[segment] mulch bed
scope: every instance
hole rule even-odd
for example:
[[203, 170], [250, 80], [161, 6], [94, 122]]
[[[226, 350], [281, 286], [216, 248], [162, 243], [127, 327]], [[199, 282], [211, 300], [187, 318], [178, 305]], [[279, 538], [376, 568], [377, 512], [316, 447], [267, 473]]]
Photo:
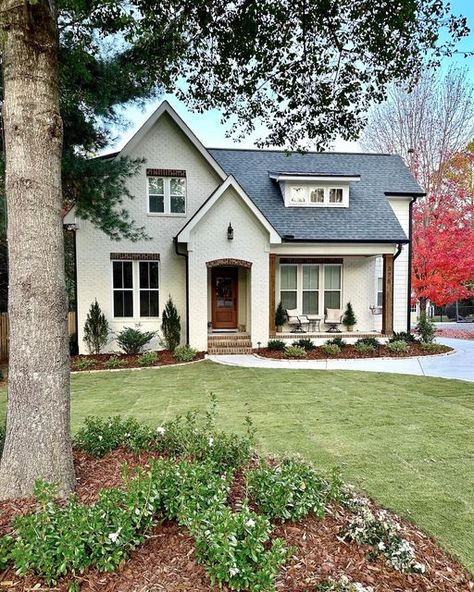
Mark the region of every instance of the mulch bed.
[[[418, 356], [425, 356], [436, 355], [453, 351], [453, 348], [443, 345], [439, 345], [440, 350], [434, 353], [423, 349], [420, 344], [411, 344], [406, 352], [393, 352], [389, 350], [384, 346], [378, 347], [374, 352], [361, 353], [352, 345], [345, 345], [339, 354], [327, 354], [319, 347], [307, 352], [306, 357], [297, 359], [310, 360], [324, 360], [329, 358], [340, 359], [353, 359], [376, 358], [390, 357], [395, 358], [400, 358]], [[284, 351], [272, 350], [264, 348], [254, 350], [255, 353], [263, 357], [275, 359], [291, 359], [286, 356]]]
[[[107, 368], [106, 363], [110, 358], [117, 358], [124, 362], [122, 368], [141, 368], [138, 362], [139, 355], [129, 355], [117, 353], [113, 353], [111, 354], [83, 355], [71, 356], [71, 369], [74, 371], [85, 371], [109, 369], [112, 368]], [[145, 367], [156, 366], [161, 366], [184, 363], [176, 360], [170, 351], [166, 350], [161, 350], [156, 352], [158, 359], [156, 363]], [[86, 359], [93, 360], [96, 365], [86, 368], [81, 368], [76, 366], [77, 362]], [[198, 352], [194, 360], [199, 360], [204, 358], [206, 352]]]
[[[273, 535], [282, 537], [295, 548], [295, 553], [281, 570], [277, 583], [277, 591], [288, 592], [312, 592], [317, 584], [330, 576], [336, 578], [343, 574], [367, 586], [372, 586], [375, 592], [473, 592], [474, 585], [464, 568], [441, 549], [434, 541], [407, 522], [401, 521], [404, 536], [414, 544], [418, 560], [424, 562], [428, 569], [426, 575], [402, 574], [388, 567], [382, 558], [369, 562], [366, 557], [370, 547], [340, 541], [337, 536], [351, 515], [347, 511], [339, 507], [322, 519], [317, 519], [311, 516], [300, 522], [277, 525]], [[104, 574], [91, 569], [80, 578], [80, 592], [217, 592], [220, 588], [211, 585], [210, 580], [204, 569], [194, 561], [194, 540], [174, 523], [166, 522], [155, 527], [148, 538], [114, 574]], [[74, 456], [76, 469], [78, 498], [85, 503], [93, 503], [101, 487], [118, 486], [121, 482], [120, 467], [125, 461], [131, 466], [145, 465], [155, 455], [150, 453], [135, 454], [118, 449], [98, 460], [76, 451]], [[65, 580], [50, 589], [36, 577], [18, 578], [12, 569], [0, 574], [0, 590], [22, 591], [35, 590], [66, 592], [69, 583]], [[0, 502], [0, 535], [10, 531], [9, 523], [15, 514], [29, 512], [35, 507], [32, 500]], [[234, 508], [245, 498], [245, 483], [243, 473], [238, 472], [232, 487], [229, 501]]]
[[471, 340], [474, 340], [474, 330], [472, 331], [465, 329], [444, 328], [440, 328], [436, 330], [436, 335], [440, 337]]

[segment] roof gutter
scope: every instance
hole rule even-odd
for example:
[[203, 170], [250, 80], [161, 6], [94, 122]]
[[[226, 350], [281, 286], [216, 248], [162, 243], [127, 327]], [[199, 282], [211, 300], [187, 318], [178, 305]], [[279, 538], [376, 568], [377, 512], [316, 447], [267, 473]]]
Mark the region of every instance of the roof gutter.
[[181, 256], [185, 258], [185, 289], [186, 295], [185, 299], [186, 311], [186, 344], [189, 345], [189, 257], [188, 253], [183, 253], [179, 252], [178, 245], [178, 238], [176, 235], [173, 240], [175, 247], [175, 251], [176, 255]]

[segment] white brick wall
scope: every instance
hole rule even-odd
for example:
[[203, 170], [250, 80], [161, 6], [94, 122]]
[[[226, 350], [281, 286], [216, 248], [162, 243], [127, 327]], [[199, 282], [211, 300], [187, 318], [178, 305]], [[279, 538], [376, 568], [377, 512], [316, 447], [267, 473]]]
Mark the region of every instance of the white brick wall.
[[[229, 188], [196, 226], [192, 231], [189, 246], [189, 269], [190, 292], [192, 300], [190, 318], [190, 344], [199, 349], [207, 349], [207, 324], [210, 319], [209, 284], [206, 262], [223, 258], [241, 259], [252, 263], [249, 282], [250, 302], [248, 309], [247, 330], [251, 333], [252, 343], [256, 347], [258, 341], [266, 343], [268, 339], [269, 300], [268, 285], [269, 263], [269, 237], [267, 232], [233, 189]], [[234, 230], [234, 240], [227, 240], [227, 228], [230, 221]]]
[[[407, 331], [407, 326], [408, 287], [408, 254], [409, 250], [408, 245], [404, 245], [400, 254], [394, 262], [394, 331]], [[391, 198], [389, 202], [401, 225], [407, 236], [409, 236], [409, 199]]]
[[[126, 326], [141, 326], [143, 330], [158, 330], [162, 319], [144, 320], [137, 317], [125, 320], [113, 318], [110, 252], [148, 252], [159, 253], [161, 257], [160, 272], [160, 311], [162, 311], [166, 298], [171, 294], [181, 316], [183, 341], [186, 335], [185, 318], [185, 259], [176, 255], [172, 239], [187, 221], [220, 183], [218, 176], [166, 113], [157, 122], [131, 154], [132, 157], [142, 157], [146, 159], [139, 174], [129, 180], [129, 187], [134, 199], [124, 204], [139, 227], [144, 225], [152, 240], [135, 243], [125, 240], [118, 242], [112, 241], [89, 223], [78, 220], [77, 242], [78, 310], [79, 347], [82, 353], [86, 353], [83, 341], [83, 328], [90, 304], [96, 298], [115, 332]], [[156, 168], [185, 169], [187, 174], [187, 214], [183, 216], [157, 216], [147, 215], [147, 184], [145, 168]], [[109, 345], [108, 350], [117, 349], [113, 340]], [[156, 340], [152, 345], [158, 347]]]

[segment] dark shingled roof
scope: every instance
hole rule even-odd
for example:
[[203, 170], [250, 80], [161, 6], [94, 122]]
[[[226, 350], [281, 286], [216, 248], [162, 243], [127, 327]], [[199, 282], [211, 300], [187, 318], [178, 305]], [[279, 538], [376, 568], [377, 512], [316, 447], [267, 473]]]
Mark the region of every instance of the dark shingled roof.
[[[400, 157], [395, 155], [350, 153], [287, 153], [282, 151], [229, 149], [208, 149], [211, 154], [227, 174], [234, 177], [281, 236], [293, 234], [294, 240], [323, 241], [349, 241], [400, 242], [408, 240], [389, 204], [386, 193], [396, 194], [419, 195], [422, 191]], [[321, 207], [317, 208], [299, 207], [286, 208], [277, 181], [270, 179], [270, 174], [285, 173], [360, 176], [360, 181], [350, 183], [349, 208]]]

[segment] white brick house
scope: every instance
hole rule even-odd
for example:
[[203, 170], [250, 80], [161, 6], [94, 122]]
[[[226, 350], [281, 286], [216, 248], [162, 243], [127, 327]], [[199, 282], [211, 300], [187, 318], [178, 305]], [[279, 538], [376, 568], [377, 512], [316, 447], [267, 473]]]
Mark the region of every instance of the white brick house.
[[[181, 316], [183, 341], [202, 351], [209, 349], [215, 334], [226, 333], [256, 347], [275, 335], [274, 312], [279, 302], [313, 324], [302, 326], [312, 337], [323, 337], [329, 327], [324, 324], [326, 309], [343, 309], [350, 300], [358, 320], [353, 336], [406, 330], [409, 317], [409, 268], [411, 204], [422, 192], [399, 157], [391, 155], [324, 153], [286, 153], [281, 151], [206, 149], [168, 104], [164, 102], [119, 153], [145, 160], [140, 172], [128, 182], [134, 199], [125, 204], [136, 224], [145, 227], [152, 240], [135, 243], [126, 240], [115, 242], [71, 211], [64, 221], [76, 228], [77, 304], [78, 340], [81, 353], [85, 353], [82, 331], [91, 302], [96, 298], [115, 332], [127, 326], [159, 331], [164, 303], [171, 294]], [[285, 326], [279, 337], [294, 338], [291, 327]], [[117, 349], [112, 340], [108, 349]]]

